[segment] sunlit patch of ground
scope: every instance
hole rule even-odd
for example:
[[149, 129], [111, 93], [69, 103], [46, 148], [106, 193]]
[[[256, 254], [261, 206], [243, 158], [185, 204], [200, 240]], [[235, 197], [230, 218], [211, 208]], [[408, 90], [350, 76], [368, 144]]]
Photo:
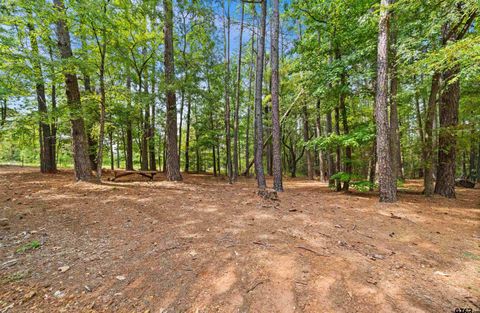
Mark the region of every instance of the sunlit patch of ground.
[[458, 197], [454, 201], [438, 197], [427, 199], [421, 196], [421, 181], [407, 182], [399, 194], [399, 203], [379, 204], [375, 193], [335, 193], [322, 183], [297, 179], [285, 179], [286, 192], [280, 195], [280, 201], [262, 200], [256, 195], [255, 180], [242, 178], [232, 186], [225, 179], [204, 175], [184, 174], [184, 182], [167, 182], [161, 174], [153, 182], [134, 176], [103, 184], [75, 183], [69, 169], [54, 175], [42, 175], [32, 168], [0, 167], [0, 218], [4, 218], [0, 226], [0, 312], [117, 312], [451, 312], [458, 306], [480, 310], [480, 190], [457, 189]]

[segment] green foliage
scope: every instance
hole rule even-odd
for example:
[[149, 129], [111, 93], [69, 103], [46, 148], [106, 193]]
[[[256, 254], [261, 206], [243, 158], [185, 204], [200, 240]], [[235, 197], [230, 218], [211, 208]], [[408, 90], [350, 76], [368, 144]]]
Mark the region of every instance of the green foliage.
[[29, 243], [23, 245], [16, 250], [16, 253], [24, 253], [30, 250], [32, 250], [37, 249], [41, 247], [41, 243], [37, 240], [34, 240]]

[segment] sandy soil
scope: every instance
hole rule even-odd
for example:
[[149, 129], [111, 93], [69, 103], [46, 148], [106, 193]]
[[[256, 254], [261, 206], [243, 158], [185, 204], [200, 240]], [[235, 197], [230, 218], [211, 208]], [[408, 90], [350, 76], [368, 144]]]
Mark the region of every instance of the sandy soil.
[[254, 179], [244, 179], [232, 186], [222, 179], [204, 175], [186, 175], [182, 183], [165, 182], [163, 176], [151, 182], [141, 177], [128, 177], [101, 185], [72, 182], [73, 174], [67, 170], [55, 175], [42, 175], [32, 168], [0, 167], [0, 307], [0, 312], [336, 312], [452, 312], [458, 306], [480, 311], [480, 189], [458, 189], [458, 199], [452, 200], [437, 197], [426, 199], [420, 195], [420, 181], [411, 181], [406, 184], [397, 204], [379, 204], [374, 193], [338, 193], [331, 191], [322, 183], [299, 180], [286, 180], [286, 190], [277, 202], [256, 197]]

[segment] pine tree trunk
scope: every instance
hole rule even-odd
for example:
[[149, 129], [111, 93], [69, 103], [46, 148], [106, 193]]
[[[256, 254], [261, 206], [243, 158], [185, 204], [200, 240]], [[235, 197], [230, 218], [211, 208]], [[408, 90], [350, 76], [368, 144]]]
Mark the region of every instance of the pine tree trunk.
[[191, 169], [189, 169], [190, 165], [189, 155], [190, 143], [190, 126], [191, 122], [190, 118], [191, 114], [191, 96], [189, 95], [187, 102], [187, 108], [186, 133], [186, 137], [185, 156], [185, 172], [187, 172]]
[[166, 132], [167, 142], [166, 151], [166, 165], [167, 179], [170, 181], [181, 181], [182, 177], [180, 171], [180, 166], [177, 143], [177, 118], [176, 105], [175, 84], [173, 34], [173, 19], [172, 0], [163, 0], [165, 16], [164, 29], [164, 62], [165, 72], [166, 94]]
[[[345, 171], [349, 176], [348, 180], [344, 181], [343, 190], [345, 191], [349, 191], [350, 179], [352, 172], [352, 149], [349, 145], [345, 149]], [[349, 133], [349, 127], [347, 117], [347, 111], [345, 103], [345, 95], [342, 91], [339, 99], [339, 106], [341, 111], [342, 119], [343, 133], [348, 136]], [[344, 73], [342, 73], [341, 78], [342, 86], [346, 86], [346, 78]]]
[[388, 8], [389, 0], [381, 0], [381, 9], [379, 25], [377, 61], [377, 84], [375, 108], [375, 117], [377, 129], [377, 150], [379, 182], [380, 202], [397, 202], [397, 193], [396, 182], [393, 175], [390, 144], [388, 113], [388, 23], [389, 15]]
[[[336, 150], [336, 173], [340, 173], [342, 171], [341, 150], [340, 146], [337, 145]], [[335, 132], [337, 136], [340, 136], [340, 115], [339, 106], [337, 105], [334, 110], [335, 112]], [[335, 181], [336, 191], [341, 191], [341, 181], [339, 177]]]
[[224, 19], [225, 34], [224, 43], [225, 67], [225, 111], [224, 120], [225, 124], [226, 154], [226, 159], [227, 175], [231, 184], [233, 181], [233, 170], [231, 154], [231, 142], [230, 107], [230, 0], [228, 2], [226, 13], [226, 23]]
[[426, 111], [425, 126], [425, 133], [424, 131], [425, 139], [422, 151], [424, 171], [424, 195], [429, 196], [433, 195], [434, 189], [433, 166], [434, 151], [433, 142], [433, 128], [434, 124], [437, 100], [440, 84], [440, 73], [436, 72], [432, 77], [431, 87], [430, 94]]
[[[335, 164], [333, 159], [332, 152], [330, 148], [328, 148], [327, 151], [327, 168], [328, 174], [327, 172], [328, 177], [329, 187], [333, 187], [335, 183], [333, 179], [331, 179], [332, 175], [334, 175], [335, 171]], [[332, 112], [328, 111], [326, 115], [326, 129], [327, 135], [331, 135], [333, 133]]]
[[256, 66], [255, 91], [255, 149], [254, 153], [255, 157], [255, 169], [258, 188], [263, 191], [266, 187], [266, 184], [263, 166], [263, 129], [262, 106], [262, 93], [263, 73], [264, 65], [265, 43], [266, 26], [267, 4], [266, 5], [267, 0], [263, 0], [261, 5], [262, 9], [261, 25], [260, 30], [257, 53]]
[[460, 85], [458, 79], [454, 80], [460, 72], [459, 66], [456, 66], [451, 69], [445, 71], [442, 76], [445, 86], [440, 99], [440, 127], [438, 145], [438, 155], [437, 178], [435, 186], [435, 193], [448, 198], [455, 198], [456, 149], [456, 127], [458, 124], [458, 114], [460, 91]]
[[[82, 117], [82, 110], [77, 76], [64, 66], [63, 71], [65, 78], [65, 84], [67, 103], [69, 109], [72, 133], [72, 140], [74, 167], [76, 180], [88, 181], [92, 179], [91, 167], [88, 156], [88, 144], [85, 132], [85, 128], [84, 121]], [[66, 21], [60, 18], [56, 23], [57, 34], [59, 51], [62, 59], [67, 60], [73, 57], [70, 41], [70, 35], [67, 26]], [[61, 13], [60, 16], [65, 16], [65, 8], [62, 0], [54, 0], [54, 6]]]
[[99, 47], [101, 57], [100, 64], [100, 71], [99, 75], [100, 81], [100, 97], [101, 95], [100, 104], [100, 127], [98, 144], [97, 161], [96, 160], [97, 166], [97, 178], [100, 182], [102, 176], [103, 154], [103, 148], [105, 128], [105, 117], [106, 113], [105, 106], [106, 96], [104, 75], [105, 73], [106, 40], [105, 35], [106, 31], [103, 31], [103, 38], [104, 42], [101, 47]]
[[240, 37], [239, 40], [239, 49], [237, 69], [236, 90], [235, 100], [234, 123], [234, 137], [233, 160], [233, 179], [236, 180], [239, 175], [239, 115], [240, 101], [241, 79], [242, 51], [242, 39], [243, 35], [244, 15], [244, 4], [242, 1], [241, 10]]
[[[316, 137], [318, 138], [322, 136], [321, 115], [320, 99], [317, 99], [317, 103], [316, 106], [317, 110], [316, 119]], [[326, 177], [325, 173], [324, 164], [324, 160], [323, 151], [320, 149], [318, 149], [319, 169], [319, 175], [320, 181], [324, 182]]]
[[[57, 148], [56, 150], [57, 142], [57, 137], [56, 139], [57, 131], [57, 118], [55, 117], [57, 112], [56, 92], [55, 75], [55, 70], [54, 65], [51, 65], [51, 112], [55, 116], [52, 120], [50, 125], [51, 133], [50, 147], [51, 151], [51, 162], [50, 166], [55, 172], [57, 169]], [[50, 60], [53, 64], [54, 59], [53, 58], [53, 54], [52, 47], [50, 44], [49, 48], [49, 52]], [[5, 111], [6, 109], [6, 100], [5, 102]]]
[[373, 142], [371, 157], [370, 155], [369, 166], [369, 181], [370, 185], [369, 187], [369, 191], [373, 191], [374, 189], [376, 172], [377, 158], [376, 149], [377, 149], [376, 145], [376, 141]]
[[132, 123], [131, 116], [130, 116], [132, 111], [131, 98], [131, 78], [129, 74], [127, 77], [127, 108], [128, 108], [126, 124], [126, 166], [125, 164], [126, 170], [133, 170], [133, 142]]
[[[247, 118], [246, 135], [245, 158], [246, 169], [244, 175], [248, 177], [250, 176], [250, 129], [251, 123], [250, 118], [251, 120], [252, 95], [252, 87], [253, 83], [255, 66], [254, 57], [255, 32], [255, 27], [252, 27], [251, 40], [251, 62], [250, 66], [249, 85], [249, 91], [247, 111]], [[253, 24], [255, 24], [256, 13], [254, 10], [253, 15]]]
[[271, 26], [272, 30], [271, 31], [272, 36], [271, 41], [271, 56], [272, 78], [272, 88], [271, 92], [272, 98], [272, 124], [273, 174], [273, 189], [278, 192], [283, 192], [282, 174], [281, 151], [281, 131], [279, 107], [280, 79], [279, 76], [279, 32], [280, 28], [279, 11], [279, 0], [273, 0], [273, 10]]
[[[308, 110], [307, 106], [307, 102], [304, 102], [302, 109], [303, 115], [303, 139], [306, 144], [310, 139], [309, 132]], [[313, 170], [314, 172], [311, 152], [308, 148], [305, 152], [307, 169], [307, 177], [310, 181], [314, 179]]]
[[[141, 106], [140, 115], [141, 120], [140, 125], [140, 136], [141, 164], [141, 170], [148, 170], [149, 166], [148, 142], [149, 130], [150, 129], [149, 122], [150, 118], [148, 101], [144, 101], [148, 96], [149, 91], [148, 88], [148, 79], [149, 78], [145, 77], [145, 86], [143, 86], [143, 81], [142, 72], [137, 72], [139, 81], [138, 90], [138, 94], [140, 101]], [[142, 87], [144, 87], [144, 95], [142, 92]]]
[[468, 176], [469, 180], [474, 181], [475, 181], [476, 175], [475, 170], [476, 172], [476, 145], [475, 130], [473, 126], [470, 133], [471, 137], [470, 147], [469, 164], [469, 172]]
[[155, 73], [155, 60], [152, 68], [151, 81], [151, 96], [152, 102], [150, 107], [151, 109], [151, 120], [149, 130], [149, 136], [148, 140], [149, 150], [149, 163], [151, 172], [157, 170], [156, 158], [155, 147], [155, 134], [156, 112], [156, 99], [155, 84], [156, 80]]
[[40, 151], [40, 171], [43, 173], [54, 173], [56, 170], [54, 164], [55, 164], [54, 155], [51, 148], [52, 142], [52, 137], [50, 125], [44, 119], [48, 118], [48, 112], [46, 100], [44, 79], [41, 65], [39, 57], [40, 57], [37, 39], [34, 33], [34, 28], [32, 24], [28, 23], [27, 26], [29, 31], [29, 35], [32, 52], [34, 75], [36, 82], [36, 91], [39, 116], [39, 129]]
[[109, 137], [110, 155], [110, 168], [113, 172], [114, 168], [115, 162], [114, 156], [113, 141], [113, 134], [111, 130], [109, 133]]
[[390, 73], [390, 128], [392, 163], [395, 180], [399, 179], [404, 180], [401, 152], [399, 127], [398, 112], [398, 103], [397, 98], [399, 81], [398, 83], [397, 64], [397, 39], [396, 20], [394, 15], [392, 13], [392, 25], [390, 35], [391, 40], [390, 43], [391, 60]]

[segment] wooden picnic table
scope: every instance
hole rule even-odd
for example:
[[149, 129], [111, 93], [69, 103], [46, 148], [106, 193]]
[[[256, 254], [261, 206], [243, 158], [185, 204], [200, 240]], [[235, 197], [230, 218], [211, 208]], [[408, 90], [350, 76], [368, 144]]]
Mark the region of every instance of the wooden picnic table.
[[114, 177], [109, 180], [114, 181], [118, 178], [126, 176], [131, 175], [137, 174], [148, 178], [152, 181], [153, 181], [154, 177], [158, 172], [156, 171], [152, 171], [134, 170], [114, 170], [113, 173], [114, 173]]

